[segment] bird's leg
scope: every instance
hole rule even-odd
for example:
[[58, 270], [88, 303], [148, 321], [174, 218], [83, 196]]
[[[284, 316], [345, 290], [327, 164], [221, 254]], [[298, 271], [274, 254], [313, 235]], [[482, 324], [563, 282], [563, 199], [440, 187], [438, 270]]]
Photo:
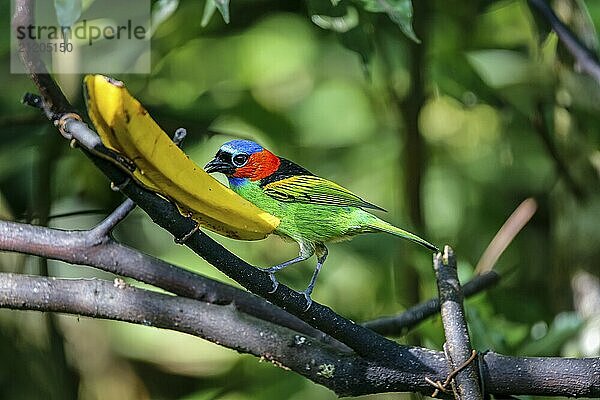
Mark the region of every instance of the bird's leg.
[[314, 249], [300, 244], [300, 251], [299, 256], [295, 258], [274, 266], [264, 269], [264, 271], [268, 273], [271, 280], [273, 284], [273, 289], [267, 293], [273, 293], [278, 289], [279, 283], [275, 277], [275, 273], [291, 265], [305, 260], [311, 257], [314, 253]]
[[308, 310], [312, 304], [312, 300], [310, 296], [314, 288], [315, 283], [318, 275], [327, 257], [328, 253], [328, 249], [323, 244], [319, 244], [316, 248], [317, 260], [317, 264], [312, 276], [311, 280], [307, 288], [303, 293], [306, 299], [307, 305], [304, 311]]

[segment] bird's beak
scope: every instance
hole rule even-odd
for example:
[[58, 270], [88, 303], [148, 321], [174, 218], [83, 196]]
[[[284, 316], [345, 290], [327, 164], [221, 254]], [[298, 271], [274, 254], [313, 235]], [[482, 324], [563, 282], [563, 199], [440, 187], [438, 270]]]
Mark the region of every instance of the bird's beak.
[[207, 173], [218, 172], [225, 173], [223, 174], [230, 175], [236, 171], [234, 167], [228, 163], [220, 160], [215, 158], [205, 165], [204, 169]]

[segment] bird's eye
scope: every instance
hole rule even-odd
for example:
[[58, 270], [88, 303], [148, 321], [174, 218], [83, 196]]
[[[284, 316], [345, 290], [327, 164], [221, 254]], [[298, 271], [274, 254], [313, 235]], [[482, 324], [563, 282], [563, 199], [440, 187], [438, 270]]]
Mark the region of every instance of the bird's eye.
[[247, 163], [248, 159], [249, 158], [247, 154], [241, 153], [237, 154], [235, 154], [232, 158], [232, 162], [235, 167], [242, 167]]

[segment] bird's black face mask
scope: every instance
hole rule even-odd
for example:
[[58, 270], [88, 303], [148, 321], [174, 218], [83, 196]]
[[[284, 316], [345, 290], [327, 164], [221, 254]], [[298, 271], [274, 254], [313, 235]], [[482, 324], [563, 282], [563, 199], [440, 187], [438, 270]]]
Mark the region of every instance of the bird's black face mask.
[[233, 175], [236, 169], [232, 162], [232, 158], [231, 154], [226, 153], [220, 150], [216, 155], [214, 159], [207, 163], [204, 168], [207, 173], [220, 172], [226, 175]]

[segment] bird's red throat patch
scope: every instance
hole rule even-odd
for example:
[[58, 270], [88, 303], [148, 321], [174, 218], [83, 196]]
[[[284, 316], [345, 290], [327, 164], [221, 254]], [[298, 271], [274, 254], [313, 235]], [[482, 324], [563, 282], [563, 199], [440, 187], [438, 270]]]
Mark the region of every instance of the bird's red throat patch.
[[277, 170], [281, 163], [279, 158], [268, 150], [264, 149], [262, 151], [251, 154], [246, 165], [236, 170], [233, 176], [239, 178], [248, 178], [252, 181], [259, 180], [269, 176]]

